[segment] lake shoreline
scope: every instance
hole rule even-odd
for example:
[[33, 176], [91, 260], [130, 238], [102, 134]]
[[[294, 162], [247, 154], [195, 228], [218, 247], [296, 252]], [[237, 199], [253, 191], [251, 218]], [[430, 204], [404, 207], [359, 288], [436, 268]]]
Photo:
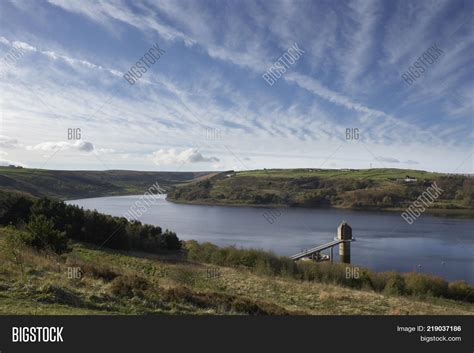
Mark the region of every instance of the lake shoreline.
[[[424, 273], [436, 274], [450, 280], [462, 279], [474, 284], [473, 272], [468, 270], [471, 260], [472, 239], [469, 235], [472, 220], [426, 216], [420, 218], [411, 225], [407, 224], [398, 213], [391, 211], [382, 212], [339, 208], [315, 208], [288, 207], [272, 210], [261, 205], [219, 205], [173, 202], [162, 195], [139, 217], [139, 222], [174, 230], [182, 241], [193, 240], [212, 243], [220, 247], [232, 246], [270, 251], [281, 256], [290, 256], [304, 250], [331, 241], [336, 234], [338, 224], [345, 220], [350, 224], [354, 231], [354, 236], [358, 241], [354, 243], [351, 263], [379, 272], [389, 271], [410, 272], [415, 268]], [[143, 200], [142, 195], [127, 195], [67, 201], [67, 203], [117, 217], [121, 217], [138, 201]], [[438, 260], [428, 254], [443, 254]]]
[[[229, 203], [212, 201], [208, 202], [204, 201], [186, 201], [166, 198], [167, 201], [178, 204], [191, 205], [214, 206], [239, 207], [267, 208], [298, 209], [310, 209], [324, 210], [326, 209], [343, 210], [374, 212], [401, 213], [407, 210], [404, 208], [376, 208], [372, 207], [362, 208], [356, 208], [340, 206], [310, 207], [292, 206], [280, 204], [269, 204], [235, 203]], [[470, 209], [453, 209], [427, 208], [424, 213], [439, 217], [450, 217], [457, 218], [474, 219], [474, 210]], [[126, 197], [130, 195], [122, 195]]]
[[[320, 210], [342, 210], [359, 211], [373, 213], [381, 212], [386, 213], [401, 213], [406, 211], [406, 208], [380, 208], [374, 207], [360, 208], [356, 208], [340, 206], [311, 207], [293, 206], [281, 204], [263, 204], [241, 203], [229, 203], [213, 201], [187, 201], [172, 199], [165, 197], [166, 201], [177, 204], [190, 205], [211, 206], [230, 207], [234, 207], [238, 208], [243, 207], [247, 207], [263, 209], [273, 209], [277, 208], [286, 209], [297, 209]], [[424, 213], [437, 217], [463, 219], [474, 219], [474, 209], [456, 209], [434, 208], [427, 208]], [[102, 194], [92, 197], [83, 197], [79, 196], [73, 199], [61, 199], [61, 201], [68, 202], [78, 200], [99, 198], [106, 197], [119, 197], [134, 196], [141, 197], [143, 194], [128, 193], [120, 194]]]
[[[173, 199], [166, 197], [166, 201], [177, 204], [190, 205], [213, 206], [230, 207], [234, 207], [238, 208], [243, 207], [247, 207], [263, 209], [268, 208], [272, 209], [276, 208], [287, 209], [329, 210], [342, 210], [359, 211], [373, 213], [379, 212], [388, 213], [401, 213], [406, 211], [406, 208], [380, 208], [374, 207], [358, 208], [339, 206], [310, 207], [294, 206], [279, 204], [263, 204], [241, 203], [229, 203], [213, 201], [186, 201]], [[427, 208], [424, 213], [439, 217], [449, 218], [474, 219], [474, 209], [456, 209], [434, 208]], [[134, 196], [139, 197], [144, 194], [126, 193], [123, 194], [102, 194], [92, 197], [83, 197], [79, 196], [73, 199], [61, 199], [61, 201], [68, 202], [79, 200], [107, 197], [119, 197]]]

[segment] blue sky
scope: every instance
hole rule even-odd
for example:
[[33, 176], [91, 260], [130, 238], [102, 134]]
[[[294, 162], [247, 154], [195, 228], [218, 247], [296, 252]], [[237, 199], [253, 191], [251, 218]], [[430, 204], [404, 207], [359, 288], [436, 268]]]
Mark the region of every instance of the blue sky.
[[[1, 110], [0, 141], [0, 164], [12, 163], [38, 168], [61, 169], [209, 170], [306, 167], [311, 168], [408, 168], [450, 172], [473, 173], [473, 10], [473, 1], [89, 1], [50, 0], [46, 1], [4, 1], [0, 2]], [[156, 42], [165, 52], [133, 86], [123, 76]], [[303, 51], [274, 84], [270, 86], [261, 76], [295, 44]], [[409, 85], [401, 76], [433, 45], [443, 52]], [[68, 140], [68, 129], [81, 128], [81, 141]], [[359, 128], [359, 140], [346, 140], [346, 128]], [[12, 50], [20, 54], [11, 59]]]

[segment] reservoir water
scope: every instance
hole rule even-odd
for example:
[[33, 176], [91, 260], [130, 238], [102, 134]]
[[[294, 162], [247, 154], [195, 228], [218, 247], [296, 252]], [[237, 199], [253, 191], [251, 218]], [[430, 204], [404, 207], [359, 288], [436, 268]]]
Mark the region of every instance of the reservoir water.
[[[399, 213], [355, 211], [350, 210], [285, 208], [273, 210], [263, 208], [190, 205], [172, 203], [163, 198], [158, 200], [138, 219], [143, 223], [153, 224], [176, 232], [179, 238], [185, 240], [193, 239], [202, 242], [207, 241], [220, 246], [233, 245], [246, 248], [255, 248], [272, 251], [279, 255], [291, 255], [306, 249], [329, 242], [336, 236], [336, 227], [344, 220], [350, 224], [356, 241], [351, 244], [351, 263], [379, 271], [394, 270], [404, 272], [414, 271], [438, 275], [448, 280], [463, 280], [474, 285], [474, 220], [468, 219], [440, 218], [425, 214], [410, 225], [401, 218]], [[116, 216], [123, 216], [140, 196], [118, 196], [66, 201], [68, 203]], [[337, 246], [333, 254], [338, 255]]]

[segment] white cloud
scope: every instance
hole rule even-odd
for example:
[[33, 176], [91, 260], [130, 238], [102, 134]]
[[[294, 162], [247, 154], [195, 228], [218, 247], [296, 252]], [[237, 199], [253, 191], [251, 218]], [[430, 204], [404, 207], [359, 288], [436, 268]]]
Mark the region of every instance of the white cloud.
[[7, 160], [1, 160], [0, 158], [0, 166], [7, 166], [12, 165], [24, 167], [28, 167], [26, 165], [20, 162], [13, 161]]
[[216, 157], [206, 157], [201, 154], [197, 149], [190, 148], [184, 150], [180, 152], [175, 149], [171, 148], [172, 149], [161, 149], [157, 151], [153, 152], [152, 157], [154, 163], [158, 165], [175, 164], [210, 162], [219, 162], [219, 159]]
[[401, 162], [397, 159], [392, 157], [387, 157], [380, 156], [376, 157], [377, 160], [381, 162], [394, 163], [399, 163]]
[[0, 136], [0, 148], [12, 149], [21, 146], [21, 144], [19, 144], [17, 139], [11, 138], [1, 135]]
[[0, 36], [0, 43], [7, 45], [11, 45], [10, 41], [4, 37], [2, 36]]
[[30, 44], [20, 41], [14, 41], [13, 44], [14, 47], [17, 48], [25, 50], [30, 51], [36, 52], [37, 50], [35, 47], [30, 45]]
[[63, 141], [51, 142], [47, 142], [43, 142], [36, 145], [25, 147], [29, 150], [51, 151], [55, 151], [61, 149], [70, 149], [85, 152], [92, 152], [94, 149], [93, 143], [85, 141], [79, 141], [71, 142]]
[[114, 149], [108, 148], [97, 148], [99, 149], [94, 150], [98, 153], [108, 154], [109, 153], [113, 153], [118, 152]]
[[[166, 25], [154, 16], [144, 14], [140, 16], [132, 13], [126, 6], [120, 6], [123, 4], [112, 2], [82, 1], [78, 3], [62, 0], [48, 0], [51, 4], [62, 8], [65, 10], [81, 14], [87, 16], [100, 24], [107, 26], [109, 21], [119, 21], [135, 27], [143, 31], [152, 30], [158, 32], [161, 36], [167, 40], [171, 40], [182, 39], [187, 45], [191, 45], [195, 42], [182, 32], [172, 27]], [[114, 27], [107, 27], [112, 30]], [[137, 4], [136, 6], [141, 6]]]
[[53, 60], [62, 60], [68, 64], [73, 67], [84, 67], [90, 69], [103, 70], [113, 75], [118, 77], [122, 77], [123, 73], [117, 70], [111, 68], [107, 68], [100, 65], [95, 64], [89, 61], [75, 58], [52, 51], [46, 50], [42, 50], [25, 42], [19, 41], [11, 41], [4, 37], [0, 37], [0, 43], [12, 46], [19, 49], [38, 53], [43, 55]]
[[[145, 39], [162, 40], [157, 34], [170, 41], [163, 44], [171, 51], [181, 40], [196, 47], [189, 49], [219, 60], [211, 61], [212, 70], [196, 70], [191, 79], [183, 80], [163, 66], [163, 70], [154, 70], [129, 92], [117, 95], [107, 88], [122, 75], [119, 71], [103, 67], [99, 63], [112, 62], [119, 68], [128, 67], [128, 61], [120, 61], [120, 55], [105, 61], [99, 53], [73, 49], [52, 39], [44, 40], [18, 30], [18, 37], [30, 44], [0, 37], [0, 43], [24, 49], [25, 54], [41, 61], [31, 60], [29, 65], [17, 65], [9, 80], [2, 80], [2, 109], [5, 134], [34, 144], [38, 135], [45, 141], [64, 140], [63, 129], [50, 128], [66, 120], [65, 126], [80, 126], [84, 128], [90, 141], [99, 141], [108, 148], [93, 148], [93, 154], [110, 153], [110, 164], [117, 158], [116, 167], [141, 168], [150, 166], [151, 151], [158, 151], [157, 161], [188, 160], [183, 153], [192, 146], [225, 160], [229, 153], [215, 141], [204, 141], [203, 132], [208, 125], [221, 130], [227, 144], [240, 156], [252, 156], [252, 167], [310, 165], [317, 150], [322, 163], [337, 148], [347, 126], [360, 127], [362, 140], [374, 152], [370, 155], [362, 144], [349, 151], [338, 167], [358, 167], [358, 163], [373, 162], [374, 155], [393, 156], [393, 145], [418, 141], [430, 149], [452, 143], [459, 130], [470, 131], [465, 124], [458, 124], [472, 109], [472, 92], [457, 87], [459, 97], [444, 108], [446, 117], [457, 117], [456, 124], [436, 124], [435, 118], [427, 125], [425, 110], [417, 117], [402, 105], [393, 112], [387, 98], [372, 99], [384, 85], [393, 85], [392, 74], [400, 81], [399, 72], [418, 50], [406, 44], [407, 32], [411, 30], [410, 23], [389, 35], [375, 26], [383, 13], [378, 5], [355, 3], [343, 6], [346, 11], [342, 16], [335, 6], [320, 12], [325, 16], [306, 16], [307, 6], [295, 7], [289, 2], [276, 3], [268, 9], [262, 4], [246, 3], [240, 4], [244, 13], [249, 5], [255, 22], [248, 26], [238, 11], [227, 11], [221, 21], [209, 21], [213, 13], [196, 3], [168, 1], [152, 2], [146, 0], [136, 4], [137, 11], [121, 1], [83, 1], [78, 5], [65, 0], [49, 0], [66, 10], [82, 14], [108, 28], [120, 38], [126, 23], [142, 30]], [[227, 78], [224, 70], [248, 74], [250, 87], [273, 60], [295, 40], [309, 53], [301, 62], [286, 73], [279, 84], [299, 94], [288, 104], [278, 96], [278, 87], [266, 90], [251, 91]], [[427, 96], [436, 99], [451, 88], [466, 71], [452, 69], [464, 64], [461, 49], [447, 52], [443, 64], [435, 67], [413, 93], [413, 102], [422, 104]], [[422, 168], [439, 166], [439, 159], [430, 159], [431, 153], [397, 148], [396, 155], [410, 157], [419, 161]], [[29, 147], [30, 150], [56, 151], [60, 148], [80, 148], [50, 142]], [[448, 148], [449, 162], [464, 158], [465, 150]], [[61, 167], [70, 163], [69, 156], [58, 153], [51, 162]], [[428, 43], [424, 36], [426, 26], [420, 26], [415, 43]], [[201, 165], [196, 161], [211, 162], [201, 155], [188, 158], [197, 170]], [[13, 157], [33, 163], [25, 150]], [[376, 61], [371, 58], [382, 49], [386, 57]], [[389, 163], [417, 164], [416, 161], [388, 160]], [[390, 41], [380, 48], [379, 35]], [[206, 167], [220, 168], [219, 163], [210, 162]], [[472, 41], [462, 41], [463, 47], [472, 47]], [[316, 96], [308, 106], [306, 96]], [[234, 64], [224, 66], [222, 73], [220, 61]], [[304, 71], [305, 65], [311, 65], [314, 71]], [[394, 49], [391, 53], [383, 50], [385, 46]], [[173, 153], [168, 152], [172, 145], [178, 150]], [[473, 140], [464, 137], [453, 142]], [[447, 162], [441, 165], [446, 170], [450, 168]], [[381, 65], [384, 69], [379, 73], [375, 69]], [[441, 76], [446, 85], [438, 84]], [[403, 93], [393, 90], [393, 96]], [[396, 20], [391, 28], [399, 27]], [[406, 14], [397, 7], [397, 13]]]

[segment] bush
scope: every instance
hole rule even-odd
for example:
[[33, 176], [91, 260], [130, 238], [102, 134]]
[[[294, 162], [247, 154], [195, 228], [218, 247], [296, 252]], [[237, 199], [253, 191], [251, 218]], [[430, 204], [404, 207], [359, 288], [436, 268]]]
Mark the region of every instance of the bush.
[[1, 244], [1, 251], [7, 260], [20, 267], [21, 273], [23, 277], [24, 273], [24, 253], [26, 246], [25, 238], [27, 237], [27, 233], [17, 231], [14, 227], [10, 226], [3, 229], [2, 232], [6, 235], [5, 239]]
[[389, 272], [386, 278], [386, 283], [383, 291], [387, 294], [394, 295], [401, 295], [405, 294], [406, 290], [405, 280], [400, 274], [393, 272]]
[[474, 302], [474, 289], [473, 287], [468, 285], [465, 281], [455, 281], [448, 284], [448, 292], [447, 296], [452, 299], [456, 300], [460, 300], [470, 302]]
[[27, 222], [28, 218], [30, 214], [30, 209], [33, 203], [32, 199], [21, 196], [15, 193], [11, 193], [3, 191], [0, 191], [0, 224], [7, 225], [16, 225]]
[[285, 257], [280, 257], [270, 252], [252, 249], [239, 249], [234, 246], [220, 248], [213, 244], [209, 243], [204, 243], [200, 244], [195, 241], [188, 241], [184, 244], [187, 251], [187, 257], [189, 260], [233, 267], [243, 267], [255, 270], [258, 274], [271, 275], [294, 276], [298, 270], [296, 264], [291, 260]]
[[[384, 292], [385, 288], [391, 277], [396, 276], [397, 272], [368, 272], [368, 277], [369, 277], [368, 281], [367, 281], [371, 289], [377, 292]], [[386, 291], [389, 291], [388, 287]], [[396, 281], [394, 281], [395, 285]]]
[[107, 282], [111, 281], [120, 275], [118, 275], [118, 274], [109, 268], [104, 266], [86, 264], [84, 267], [81, 267], [85, 274], [89, 274], [93, 277], [99, 279], [101, 279]]
[[259, 300], [253, 301], [249, 299], [236, 296], [231, 294], [211, 292], [201, 293], [194, 292], [186, 287], [175, 287], [164, 292], [163, 295], [165, 301], [171, 301], [175, 302], [188, 303], [201, 308], [213, 308], [220, 312], [233, 312], [252, 315], [288, 315], [289, 313], [283, 308], [277, 305], [271, 303], [267, 303]]
[[162, 242], [162, 247], [166, 249], [173, 250], [179, 250], [181, 247], [181, 241], [180, 241], [175, 233], [168, 230], [165, 230], [165, 231], [162, 236], [163, 241]]
[[135, 275], [131, 276], [120, 276], [115, 278], [111, 283], [110, 289], [112, 294], [117, 296], [128, 297], [132, 297], [139, 292], [146, 290], [149, 286], [149, 284], [144, 278]]
[[245, 267], [261, 275], [278, 276], [289, 276], [296, 279], [334, 284], [357, 289], [368, 289], [392, 295], [405, 295], [430, 296], [450, 298], [458, 300], [472, 301], [474, 296], [474, 288], [463, 282], [454, 282], [449, 284], [440, 277], [417, 273], [402, 274], [394, 272], [372, 272], [362, 267], [359, 271], [359, 278], [346, 278], [346, 269], [349, 264], [333, 264], [326, 262], [317, 263], [309, 261], [303, 261], [295, 262], [286, 257], [280, 257], [268, 252], [251, 249], [238, 249], [232, 246], [220, 248], [210, 243], [199, 243], [195, 241], [187, 241], [185, 244], [188, 260], [214, 264], [221, 266], [238, 267]]
[[171, 279], [172, 279], [178, 283], [185, 286], [194, 286], [198, 280], [199, 274], [191, 269], [185, 267], [183, 268], [177, 268], [173, 271], [170, 274]]
[[424, 295], [439, 296], [446, 296], [448, 287], [447, 282], [440, 277], [433, 276], [411, 272], [413, 273], [406, 274], [405, 277], [406, 290], [407, 294], [426, 296]]
[[80, 296], [76, 293], [66, 287], [61, 287], [54, 284], [49, 283], [40, 287], [37, 296], [39, 301], [47, 303], [62, 304], [71, 306], [80, 307], [85, 306]]
[[55, 229], [53, 221], [48, 219], [43, 215], [34, 215], [26, 226], [26, 230], [28, 234], [24, 239], [26, 244], [38, 250], [51, 250], [59, 254], [66, 252], [68, 249], [68, 240], [63, 232], [61, 232]]

